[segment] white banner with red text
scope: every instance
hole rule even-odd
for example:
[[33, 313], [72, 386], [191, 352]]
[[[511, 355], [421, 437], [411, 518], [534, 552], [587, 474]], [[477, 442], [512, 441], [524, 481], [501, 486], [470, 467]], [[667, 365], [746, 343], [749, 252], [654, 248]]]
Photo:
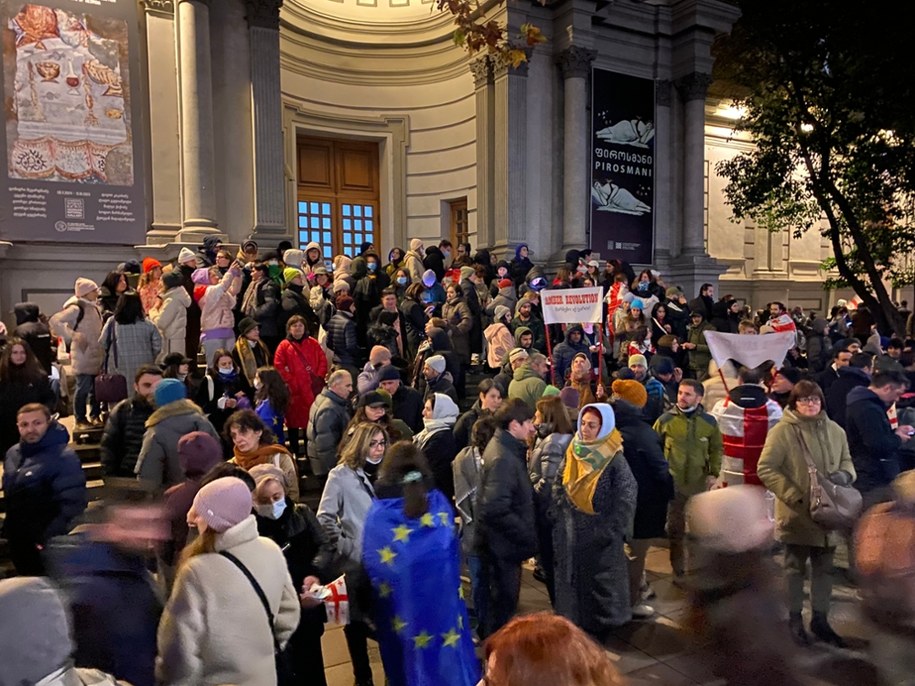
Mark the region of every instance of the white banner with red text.
[[588, 288], [543, 290], [540, 295], [545, 324], [568, 323], [598, 323], [602, 321], [603, 288], [599, 286]]

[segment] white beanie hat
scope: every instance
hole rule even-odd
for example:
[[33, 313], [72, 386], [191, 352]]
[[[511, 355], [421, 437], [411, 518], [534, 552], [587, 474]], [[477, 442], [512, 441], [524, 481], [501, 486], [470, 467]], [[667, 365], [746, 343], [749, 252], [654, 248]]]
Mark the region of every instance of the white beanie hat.
[[773, 525], [769, 518], [764, 490], [756, 486], [740, 485], [714, 490], [691, 497], [687, 505], [686, 522], [688, 532], [698, 540], [700, 544], [711, 550], [726, 553], [739, 553], [759, 548], [772, 539]]
[[75, 282], [74, 292], [77, 297], [83, 297], [85, 296], [94, 290], [98, 290], [98, 285], [93, 281], [89, 279], [81, 277], [78, 277]]
[[186, 247], [182, 247], [179, 253], [177, 261], [179, 265], [183, 264], [191, 260], [196, 260], [196, 256], [193, 251]]
[[425, 365], [430, 367], [439, 375], [445, 372], [446, 366], [446, 361], [444, 357], [440, 355], [435, 355], [425, 359]]
[[294, 249], [288, 249], [283, 254], [283, 262], [288, 266], [297, 268], [301, 267], [305, 259], [305, 254], [302, 250]]

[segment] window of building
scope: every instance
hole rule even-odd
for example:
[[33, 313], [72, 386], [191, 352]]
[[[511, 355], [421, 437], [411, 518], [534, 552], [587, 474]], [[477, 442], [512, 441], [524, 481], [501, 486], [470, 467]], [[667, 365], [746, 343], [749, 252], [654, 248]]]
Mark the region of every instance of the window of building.
[[352, 257], [358, 254], [363, 243], [370, 242], [378, 248], [380, 239], [379, 210], [378, 145], [370, 142], [300, 137], [297, 142], [298, 162], [298, 195], [297, 210], [298, 242], [302, 250], [310, 242], [315, 241], [321, 245], [324, 258], [329, 261], [334, 255], [343, 254]]

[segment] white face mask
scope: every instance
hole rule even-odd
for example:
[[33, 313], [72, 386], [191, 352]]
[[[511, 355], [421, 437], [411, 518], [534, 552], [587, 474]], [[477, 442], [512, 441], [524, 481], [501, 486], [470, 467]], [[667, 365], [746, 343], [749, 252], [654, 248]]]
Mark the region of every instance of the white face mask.
[[278, 520], [282, 515], [286, 508], [285, 498], [272, 503], [266, 504], [259, 504], [256, 506], [256, 510], [259, 515], [273, 520]]
[[366, 460], [369, 463], [375, 465], [380, 464], [380, 463], [383, 459], [383, 454], [382, 456], [376, 459], [375, 459], [370, 456], [367, 457]]

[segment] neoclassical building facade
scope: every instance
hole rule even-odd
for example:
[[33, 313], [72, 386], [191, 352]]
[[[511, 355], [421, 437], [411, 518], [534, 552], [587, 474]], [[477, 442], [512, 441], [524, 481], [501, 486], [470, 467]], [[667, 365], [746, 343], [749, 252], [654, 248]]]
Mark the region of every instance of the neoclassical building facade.
[[[136, 7], [128, 27], [137, 31], [129, 50], [123, 46], [119, 86], [126, 88], [127, 54], [132, 56], [129, 87], [135, 114], [129, 120], [136, 193], [135, 220], [121, 229], [60, 235], [23, 232], [11, 215], [0, 216], [0, 303], [6, 321], [15, 302], [30, 299], [52, 312], [70, 292], [77, 274], [99, 279], [116, 264], [132, 257], [174, 258], [182, 245], [197, 245], [209, 233], [235, 245], [252, 235], [265, 250], [288, 238], [295, 243], [320, 242], [328, 258], [372, 240], [384, 254], [416, 237], [431, 242], [445, 236], [507, 255], [521, 242], [529, 244], [536, 261], [558, 264], [567, 249], [589, 246], [606, 259], [631, 249], [688, 292], [707, 280], [757, 307], [774, 298], [822, 310], [836, 295], [823, 292], [819, 265], [830, 249], [815, 233], [798, 238], [731, 221], [715, 165], [752, 143], [734, 135], [727, 105], [710, 96], [713, 39], [738, 20], [737, 9], [719, 0], [576, 0], [482, 4], [486, 17], [506, 23], [512, 36], [527, 22], [540, 27], [548, 41], [528, 50], [528, 61], [517, 68], [493, 56], [471, 55], [454, 43], [452, 18], [428, 0], [143, 0], [118, 0]], [[612, 118], [629, 87], [641, 94], [628, 115]], [[23, 33], [12, 14], [3, 18], [7, 47]], [[86, 80], [85, 105], [112, 95]], [[83, 24], [97, 34], [113, 34], [112, 23], [88, 18]], [[624, 85], [611, 93], [594, 86], [598, 74]], [[38, 41], [19, 57], [27, 61], [49, 46]], [[72, 0], [45, 3], [72, 12]], [[111, 179], [93, 177], [95, 191]], [[638, 238], [619, 238], [616, 227]]]

